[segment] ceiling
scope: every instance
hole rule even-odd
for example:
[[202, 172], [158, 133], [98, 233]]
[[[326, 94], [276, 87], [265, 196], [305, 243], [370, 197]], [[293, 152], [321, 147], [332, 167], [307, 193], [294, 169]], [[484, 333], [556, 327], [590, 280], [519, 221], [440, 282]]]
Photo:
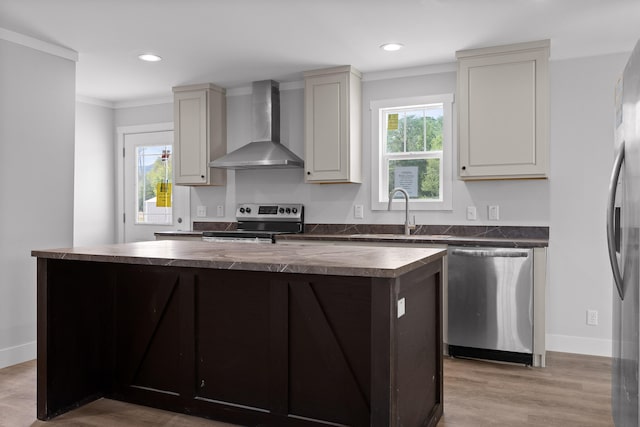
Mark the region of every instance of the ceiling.
[[[640, 1], [634, 0], [173, 0], [0, 0], [0, 27], [74, 50], [80, 54], [77, 69], [77, 95], [103, 100], [115, 104], [171, 96], [171, 86], [209, 82], [228, 88], [246, 87], [253, 80], [273, 79], [283, 82], [301, 81], [304, 70], [351, 64], [365, 74], [454, 62], [457, 50], [546, 39], [551, 39], [551, 60], [631, 51], [640, 34]], [[159, 63], [144, 63], [136, 58], [142, 52], [152, 52], [164, 57]], [[402, 42], [406, 48], [396, 52], [385, 52], [378, 47], [387, 42]]]

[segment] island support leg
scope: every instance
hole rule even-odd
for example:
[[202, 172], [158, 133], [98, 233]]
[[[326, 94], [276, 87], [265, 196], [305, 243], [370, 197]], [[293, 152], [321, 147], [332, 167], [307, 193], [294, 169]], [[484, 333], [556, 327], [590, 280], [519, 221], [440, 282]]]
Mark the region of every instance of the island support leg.
[[48, 292], [47, 269], [47, 259], [38, 259], [37, 262], [37, 418], [41, 420], [47, 420], [51, 414], [49, 410], [47, 397], [48, 395], [47, 379], [48, 375], [47, 363], [48, 357], [47, 351], [48, 333], [46, 326], [48, 315], [48, 309], [47, 298]]
[[112, 340], [113, 336], [113, 291], [114, 275], [105, 269], [87, 262], [46, 259], [37, 260], [37, 419], [46, 420], [103, 396], [110, 387], [113, 374]]

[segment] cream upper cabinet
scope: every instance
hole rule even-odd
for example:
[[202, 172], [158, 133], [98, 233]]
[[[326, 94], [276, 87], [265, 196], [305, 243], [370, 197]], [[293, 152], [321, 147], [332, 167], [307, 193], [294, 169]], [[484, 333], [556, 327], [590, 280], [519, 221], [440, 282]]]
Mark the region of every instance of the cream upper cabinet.
[[361, 73], [349, 65], [327, 69], [305, 72], [305, 178], [307, 183], [361, 183], [361, 178], [362, 147], [361, 130]]
[[226, 97], [225, 90], [212, 84], [199, 84], [173, 88], [174, 96], [174, 153], [175, 185], [226, 185], [226, 170], [209, 168], [209, 162], [226, 154]]
[[548, 40], [457, 52], [458, 64], [458, 150], [459, 156], [458, 173], [461, 180], [496, 179], [546, 178], [548, 174], [549, 138], [549, 79], [548, 62], [550, 45]]

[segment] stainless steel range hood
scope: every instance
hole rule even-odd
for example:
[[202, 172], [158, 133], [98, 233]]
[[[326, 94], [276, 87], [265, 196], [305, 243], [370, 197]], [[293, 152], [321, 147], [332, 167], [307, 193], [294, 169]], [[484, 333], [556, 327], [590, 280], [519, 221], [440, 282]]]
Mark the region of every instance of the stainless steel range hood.
[[210, 167], [232, 169], [285, 168], [302, 168], [305, 162], [280, 143], [280, 112], [279, 83], [271, 80], [252, 82], [252, 142], [228, 154], [209, 163]]

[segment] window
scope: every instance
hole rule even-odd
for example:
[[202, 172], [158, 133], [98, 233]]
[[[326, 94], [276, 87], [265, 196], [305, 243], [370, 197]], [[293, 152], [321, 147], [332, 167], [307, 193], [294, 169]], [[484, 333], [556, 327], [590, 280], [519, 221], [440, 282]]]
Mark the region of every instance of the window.
[[136, 211], [135, 224], [169, 224], [173, 223], [172, 214], [172, 166], [171, 145], [138, 145], [135, 150], [136, 172]]
[[[406, 190], [410, 197], [410, 205], [412, 210], [451, 210], [452, 162], [452, 110], [453, 94], [375, 101], [371, 103], [372, 119], [372, 206], [373, 210], [387, 210], [389, 192], [394, 188], [400, 187]], [[403, 196], [397, 192], [395, 197], [401, 202]]]

